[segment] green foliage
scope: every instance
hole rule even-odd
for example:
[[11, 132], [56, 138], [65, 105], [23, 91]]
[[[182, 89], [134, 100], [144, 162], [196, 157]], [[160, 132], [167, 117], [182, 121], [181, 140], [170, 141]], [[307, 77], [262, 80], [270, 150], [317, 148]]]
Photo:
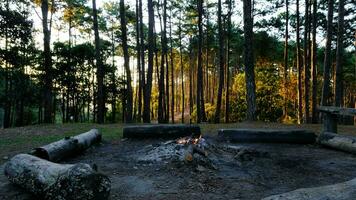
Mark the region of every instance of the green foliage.
[[[282, 116], [283, 112], [283, 99], [279, 92], [279, 87], [281, 83], [281, 79], [275, 66], [270, 66], [258, 67], [256, 70], [256, 92], [257, 114], [259, 120], [264, 121], [270, 121], [275, 122], [279, 120]], [[232, 89], [231, 104], [232, 113], [231, 116], [234, 121], [240, 121], [245, 119], [247, 107], [246, 100], [246, 94], [245, 73], [238, 73], [234, 78]]]

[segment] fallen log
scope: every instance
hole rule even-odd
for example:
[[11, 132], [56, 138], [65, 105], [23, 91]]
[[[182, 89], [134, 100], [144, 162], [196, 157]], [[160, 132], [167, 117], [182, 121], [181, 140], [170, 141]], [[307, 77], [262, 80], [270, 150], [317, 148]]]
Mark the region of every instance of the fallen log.
[[126, 138], [134, 138], [138, 139], [151, 138], [176, 138], [188, 136], [192, 136], [199, 135], [201, 134], [200, 129], [200, 127], [195, 125], [167, 125], [160, 124], [156, 125], [143, 125], [127, 126], [123, 128], [123, 137]]
[[109, 197], [111, 181], [104, 175], [99, 173], [87, 164], [82, 164], [82, 163], [73, 165], [69, 164], [58, 164], [27, 154], [19, 154], [15, 156], [5, 164], [5, 174], [8, 178], [10, 182], [19, 186], [39, 197], [46, 200], [64, 200], [62, 199], [71, 200], [93, 200], [106, 199]]
[[253, 143], [285, 143], [306, 144], [315, 143], [316, 139], [316, 135], [312, 132], [307, 130], [287, 129], [278, 130], [268, 129], [270, 130], [262, 129], [220, 129], [217, 135], [223, 139], [228, 140], [232, 142], [239, 142], [244, 143], [242, 142]]
[[356, 137], [350, 136], [341, 135], [333, 133], [327, 132], [323, 132], [325, 133], [321, 133], [318, 139], [318, 140], [321, 145], [329, 147], [335, 149], [351, 153], [356, 154]]
[[102, 137], [98, 130], [96, 129], [92, 129], [89, 131], [73, 137], [67, 137], [63, 139], [49, 144], [41, 147], [35, 148], [31, 153], [31, 154], [44, 159], [51, 161], [58, 161], [66, 157], [76, 154], [85, 150], [95, 143], [100, 142]]
[[261, 200], [328, 200], [326, 199], [331, 200], [333, 199], [338, 200], [347, 200], [356, 199], [356, 179], [352, 179], [352, 180], [346, 182], [318, 187], [308, 188], [303, 188], [299, 189], [289, 192], [281, 194], [279, 194], [267, 197]]

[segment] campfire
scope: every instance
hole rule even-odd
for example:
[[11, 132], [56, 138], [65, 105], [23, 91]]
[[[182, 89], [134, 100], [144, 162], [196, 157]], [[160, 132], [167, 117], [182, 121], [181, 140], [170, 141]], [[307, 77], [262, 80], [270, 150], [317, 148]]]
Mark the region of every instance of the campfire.
[[187, 147], [186, 150], [185, 155], [184, 157], [185, 161], [189, 162], [193, 161], [194, 157], [192, 156], [196, 153], [199, 154], [202, 156], [207, 157], [208, 155], [207, 151], [204, 148], [208, 146], [204, 138], [203, 139], [201, 134], [197, 136], [195, 135], [194, 135], [187, 137], [180, 138], [176, 140], [176, 143]]
[[213, 163], [208, 156], [209, 146], [210, 146], [205, 138], [203, 138], [201, 134], [193, 134], [190, 136], [183, 137], [173, 140], [171, 140], [157, 144], [149, 145], [144, 148], [139, 159], [140, 161], [151, 162], [163, 162], [167, 163], [172, 162], [184, 164], [188, 164], [194, 166], [200, 165], [205, 167], [215, 169], [211, 163]]

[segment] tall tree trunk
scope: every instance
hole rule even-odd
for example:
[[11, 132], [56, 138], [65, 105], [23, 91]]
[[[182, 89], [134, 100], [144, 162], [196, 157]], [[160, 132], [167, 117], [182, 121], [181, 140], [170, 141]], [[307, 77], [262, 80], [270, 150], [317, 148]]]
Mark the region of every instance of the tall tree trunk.
[[331, 59], [331, 47], [332, 33], [332, 29], [333, 21], [332, 23], [333, 18], [334, 2], [333, 0], [328, 0], [328, 6], [327, 25], [327, 32], [325, 48], [324, 66], [323, 79], [323, 83], [321, 101], [321, 105], [324, 106], [329, 105], [330, 91], [330, 79]]
[[312, 109], [312, 123], [317, 123], [318, 119], [317, 112], [317, 73], [316, 61], [317, 48], [316, 39], [317, 19], [317, 0], [313, 0], [313, 12], [312, 17], [313, 15], [312, 22], [312, 28], [313, 26], [312, 33], [312, 56], [311, 60], [312, 72], [312, 105], [311, 103]]
[[288, 84], [288, 40], [289, 34], [288, 30], [289, 24], [289, 0], [285, 0], [286, 15], [285, 20], [286, 20], [285, 25], [285, 36], [284, 55], [284, 111], [283, 109], [285, 119], [288, 115], [288, 95], [287, 97], [288, 88], [287, 90]]
[[309, 107], [309, 95], [310, 75], [310, 71], [309, 52], [309, 37], [308, 39], [309, 31], [309, 23], [310, 25], [309, 18], [309, 0], [305, 0], [305, 8], [304, 27], [304, 74], [304, 102], [305, 106], [304, 108], [305, 118], [305, 122], [310, 124]]
[[229, 100], [230, 98], [230, 57], [231, 56], [230, 51], [231, 35], [232, 37], [231, 30], [231, 25], [232, 7], [232, 0], [228, 0], [228, 15], [227, 34], [227, 51], [226, 72], [226, 84], [225, 109], [225, 123], [229, 123], [230, 102]]
[[[166, 34], [167, 34], [166, 29], [167, 19], [166, 19], [164, 18], [165, 19], [164, 22], [165, 36], [164, 34], [165, 40], [166, 51], [165, 58], [165, 63], [166, 69], [165, 74], [166, 72], [165, 78], [166, 76], [165, 83], [166, 94], [165, 105], [165, 123], [167, 123], [169, 122], [170, 110], [170, 104], [169, 79], [169, 71], [168, 54], [168, 44], [167, 46], [168, 40]], [[167, 18], [166, 9], [166, 0], [164, 0], [165, 2], [164, 11], [165, 9], [164, 15], [166, 15], [166, 18]]]
[[136, 87], [136, 92], [137, 94], [135, 102], [136, 100], [137, 102], [137, 112], [136, 121], [140, 121], [141, 116], [141, 112], [142, 94], [142, 90], [141, 85], [142, 85], [141, 66], [141, 45], [143, 45], [144, 44], [140, 44], [140, 34], [141, 36], [140, 29], [140, 21], [139, 11], [140, 13], [139, 6], [139, 0], [136, 0], [136, 43], [137, 59], [137, 63], [138, 81], [138, 87]]
[[[190, 123], [192, 122], [192, 118], [193, 104], [193, 72], [192, 74], [193, 66], [193, 58], [192, 47], [189, 47], [189, 107]], [[190, 36], [189, 42], [191, 46], [192, 44], [192, 38]]]
[[181, 123], [184, 123], [185, 104], [184, 80], [184, 71], [183, 58], [182, 41], [182, 29], [181, 25], [182, 11], [180, 11], [180, 15], [178, 28], [179, 34], [179, 44], [180, 60], [181, 78], [181, 91], [182, 95], [181, 99]]
[[112, 98], [111, 102], [112, 112], [112, 123], [115, 123], [116, 121], [116, 94], [117, 96], [116, 82], [115, 71], [116, 73], [115, 62], [115, 43], [114, 32], [114, 28], [113, 23], [114, 25], [114, 20], [112, 20], [112, 31], [111, 35], [112, 49], [112, 62], [113, 72], [111, 73], [112, 89]]
[[[12, 79], [8, 76], [10, 75], [9, 70], [9, 64], [6, 60], [5, 62], [5, 89], [4, 93], [5, 99], [4, 117], [3, 126], [5, 128], [9, 128], [11, 125], [11, 104], [9, 92], [9, 81]], [[9, 51], [8, 50], [8, 27], [6, 22], [5, 33], [5, 52]], [[6, 0], [6, 9], [9, 13], [9, 0]]]
[[214, 123], [219, 123], [220, 121], [221, 105], [223, 88], [224, 86], [224, 63], [225, 63], [224, 59], [225, 55], [224, 56], [225, 51], [224, 46], [224, 32], [222, 22], [222, 11], [221, 0], [218, 0], [218, 25], [219, 45], [219, 81], [218, 92], [216, 108]]
[[336, 61], [336, 72], [335, 89], [334, 94], [335, 92], [335, 106], [339, 107], [342, 106], [343, 92], [343, 53], [344, 47], [343, 43], [344, 27], [344, 0], [339, 0], [338, 17], [338, 27], [337, 40]]
[[199, 31], [198, 38], [198, 51], [197, 56], [198, 56], [197, 77], [197, 94], [196, 98], [197, 102], [197, 123], [199, 123], [203, 121], [206, 121], [205, 110], [204, 100], [203, 81], [202, 60], [202, 41], [203, 35], [202, 24], [203, 4], [203, 0], [199, 0], [197, 1], [198, 15], [198, 27]]
[[296, 15], [297, 19], [296, 32], [296, 50], [297, 62], [298, 80], [297, 82], [298, 86], [298, 122], [299, 124], [302, 123], [302, 117], [303, 113], [302, 108], [302, 67], [300, 51], [300, 33], [299, 31], [300, 27], [299, 8], [299, 0], [297, 0], [296, 5]]
[[97, 12], [96, 5], [96, 0], [92, 0], [93, 8], [93, 26], [95, 38], [95, 55], [97, 71], [97, 99], [97, 122], [100, 123], [104, 123], [105, 108], [104, 89], [104, 68], [101, 57], [100, 52], [100, 40], [98, 26]]
[[209, 35], [210, 18], [209, 17], [209, 3], [210, 2], [206, 1], [206, 11], [205, 9], [206, 17], [206, 39], [205, 37], [206, 44], [206, 48], [205, 53], [206, 61], [205, 59], [206, 64], [204, 65], [206, 65], [205, 70], [206, 68], [206, 101], [208, 101], [210, 100], [210, 96], [209, 79], [209, 50], [210, 46]]
[[[164, 84], [165, 76], [165, 58], [167, 54], [166, 43], [166, 38], [165, 17], [165, 6], [164, 4], [163, 13], [163, 25], [162, 22], [162, 18], [160, 12], [159, 5], [157, 5], [157, 11], [160, 23], [161, 33], [161, 42], [162, 48], [161, 55], [160, 70], [156, 71], [159, 72], [158, 85], [159, 90], [158, 109], [158, 122], [160, 123], [164, 123], [166, 118], [165, 114], [166, 108], [165, 104], [166, 102], [166, 97], [165, 92], [166, 92]], [[158, 64], [158, 62], [155, 63]]]
[[43, 36], [44, 44], [44, 69], [45, 73], [44, 82], [44, 122], [47, 123], [53, 123], [53, 118], [52, 113], [53, 115], [52, 93], [52, 61], [50, 47], [51, 32], [49, 27], [48, 26], [48, 17], [49, 7], [48, 0], [43, 0], [41, 1], [42, 21], [42, 25], [44, 37]]
[[251, 0], [243, 0], [243, 10], [244, 32], [244, 55], [245, 75], [246, 87], [247, 95], [246, 93], [247, 105], [247, 120], [253, 121], [256, 120], [256, 105], [255, 82], [254, 64], [253, 47], [253, 18], [252, 13]]
[[120, 11], [121, 31], [121, 38], [123, 51], [124, 57], [124, 66], [126, 74], [126, 84], [127, 88], [126, 93], [126, 98], [127, 102], [126, 109], [126, 118], [125, 122], [129, 122], [128, 123], [132, 122], [133, 104], [133, 92], [131, 84], [132, 78], [131, 80], [131, 75], [129, 63], [129, 57], [127, 41], [127, 35], [126, 20], [126, 16], [125, 5], [124, 0], [120, 0]]
[[154, 25], [154, 15], [153, 4], [152, 0], [148, 0], [148, 16], [149, 20], [148, 33], [148, 61], [147, 78], [147, 82], [145, 83], [144, 98], [143, 122], [148, 123], [150, 123], [150, 113], [151, 95], [152, 85], [153, 65], [153, 59], [154, 49], [155, 37], [153, 33]]
[[174, 122], [174, 109], [175, 101], [174, 84], [174, 60], [173, 47], [172, 30], [172, 17], [173, 19], [172, 10], [172, 6], [171, 4], [170, 11], [170, 22], [169, 20], [170, 27], [170, 31], [169, 35], [170, 39], [170, 57], [171, 75], [171, 120], [173, 124]]
[[139, 91], [138, 108], [138, 121], [141, 122], [142, 118], [142, 97], [145, 85], [145, 45], [144, 40], [145, 34], [143, 30], [144, 25], [143, 22], [142, 4], [142, 0], [138, 0], [139, 2], [139, 15], [140, 31], [139, 29], [140, 37], [140, 48], [141, 66], [141, 73], [138, 75], [142, 78], [141, 79], [139, 87]]

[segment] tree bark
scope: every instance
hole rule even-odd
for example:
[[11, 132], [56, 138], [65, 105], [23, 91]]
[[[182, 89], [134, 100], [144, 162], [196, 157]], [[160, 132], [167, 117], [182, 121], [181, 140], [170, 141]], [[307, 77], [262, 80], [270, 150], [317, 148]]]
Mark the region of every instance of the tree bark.
[[300, 35], [299, 30], [300, 26], [299, 9], [299, 0], [297, 0], [296, 3], [296, 16], [297, 20], [296, 31], [296, 52], [297, 60], [298, 82], [297, 80], [298, 84], [298, 124], [301, 124], [302, 122], [303, 113], [302, 106], [302, 67], [300, 51]]
[[111, 183], [108, 177], [98, 172], [87, 164], [80, 163], [75, 165], [69, 164], [57, 164], [26, 154], [18, 154], [5, 164], [5, 175], [8, 177], [9, 181], [23, 188], [37, 196], [47, 200], [57, 200], [64, 199], [73, 200], [86, 199], [91, 200], [108, 199], [110, 192]]
[[317, 0], [313, 0], [313, 9], [312, 28], [313, 26], [312, 35], [312, 56], [311, 60], [312, 72], [312, 105], [311, 103], [312, 109], [312, 123], [316, 123], [318, 122], [317, 107], [317, 68], [316, 64], [317, 60], [316, 58], [317, 52], [316, 35], [317, 23]]
[[[161, 15], [159, 9], [159, 5], [157, 5], [157, 12], [159, 17], [161, 30], [161, 43], [162, 47], [161, 56], [160, 66], [159, 75], [158, 88], [159, 88], [158, 109], [158, 122], [160, 123], [164, 123], [165, 121], [166, 115], [165, 117], [166, 109], [166, 97], [168, 94], [166, 96], [165, 91], [166, 93], [164, 81], [165, 80], [165, 59], [167, 55], [167, 51], [166, 30], [166, 0], [165, 0], [163, 6], [163, 23], [162, 25]], [[169, 78], [167, 77], [166, 77], [167, 80]]]
[[247, 94], [246, 92], [247, 106], [247, 120], [253, 121], [256, 120], [256, 105], [255, 82], [254, 64], [253, 47], [253, 18], [252, 13], [251, 0], [243, 0], [243, 10], [244, 32], [244, 54], [245, 76], [246, 88]]
[[96, 5], [96, 0], [92, 0], [93, 8], [93, 26], [95, 38], [95, 55], [97, 71], [97, 82], [98, 86], [97, 91], [97, 122], [100, 123], [104, 123], [105, 109], [104, 80], [104, 78], [105, 74], [100, 52], [100, 40], [98, 26], [97, 12]]
[[196, 98], [197, 102], [196, 108], [197, 106], [197, 123], [199, 123], [203, 121], [206, 121], [205, 108], [204, 101], [203, 80], [202, 59], [202, 42], [203, 34], [202, 25], [203, 5], [203, 0], [199, 0], [197, 1], [198, 19], [198, 51], [197, 56], [198, 56], [197, 77], [197, 94]]
[[148, 14], [149, 18], [148, 35], [148, 62], [147, 81], [145, 85], [144, 96], [144, 105], [143, 118], [143, 122], [148, 123], [150, 123], [151, 119], [150, 118], [150, 113], [151, 95], [152, 85], [153, 65], [154, 45], [155, 41], [155, 37], [153, 33], [154, 25], [154, 13], [153, 4], [152, 0], [148, 0]]
[[337, 39], [336, 60], [336, 70], [335, 89], [334, 94], [335, 92], [335, 106], [339, 107], [342, 106], [343, 92], [343, 53], [344, 47], [343, 43], [344, 27], [344, 0], [339, 0], [338, 17], [338, 28]]
[[140, 44], [140, 34], [141, 36], [140, 29], [140, 25], [139, 6], [139, 0], [136, 0], [136, 43], [137, 62], [138, 82], [138, 87], [136, 87], [136, 92], [137, 94], [135, 102], [136, 101], [137, 101], [137, 114], [136, 111], [135, 112], [135, 116], [136, 114], [138, 115], [134, 117], [136, 121], [140, 122], [141, 118], [141, 114], [142, 94], [142, 86], [141, 59], [141, 45], [143, 45], [144, 44]]
[[126, 16], [125, 5], [124, 0], [120, 0], [120, 11], [121, 31], [121, 35], [122, 45], [124, 57], [124, 64], [126, 75], [126, 83], [127, 87], [126, 92], [127, 103], [126, 108], [126, 118], [125, 122], [129, 122], [128, 123], [132, 122], [133, 104], [133, 92], [131, 84], [132, 78], [131, 80], [131, 75], [129, 63], [129, 57], [127, 41], [127, 35], [126, 20]]
[[231, 29], [231, 25], [232, 7], [232, 0], [228, 0], [228, 16], [227, 35], [227, 49], [226, 74], [226, 87], [225, 106], [225, 123], [229, 123], [230, 102], [230, 63], [230, 59], [231, 53], [230, 55], [231, 36], [232, 38]]
[[331, 59], [331, 48], [332, 32], [333, 19], [334, 1], [332, 0], [328, 0], [328, 5], [327, 26], [327, 32], [325, 48], [324, 61], [324, 65], [323, 80], [324, 78], [322, 90], [321, 103], [319, 103], [323, 106], [329, 105], [330, 91], [330, 79]]
[[[171, 4], [170, 11], [170, 22], [169, 20], [170, 27], [170, 31], [169, 35], [170, 39], [170, 57], [171, 75], [171, 110], [171, 122], [174, 123], [174, 116], [175, 118], [174, 111], [175, 100], [174, 85], [174, 60], [173, 47], [172, 30], [172, 17], [173, 19], [172, 10], [172, 6]], [[168, 120], [169, 122], [169, 119]]]
[[101, 141], [102, 136], [97, 129], [93, 129], [89, 131], [73, 137], [67, 137], [63, 139], [49, 144], [41, 147], [35, 148], [31, 153], [31, 154], [44, 159], [55, 162], [61, 160], [66, 157], [72, 156], [76, 154], [85, 150], [95, 143], [97, 143]]
[[179, 34], [179, 43], [180, 59], [181, 77], [181, 89], [182, 93], [181, 112], [181, 123], [184, 123], [184, 117], [185, 107], [185, 103], [184, 80], [184, 71], [183, 58], [182, 41], [182, 34], [181, 19], [182, 17], [181, 12], [180, 10], [179, 27], [178, 26]]
[[42, 0], [41, 2], [42, 20], [42, 25], [44, 37], [43, 39], [44, 43], [44, 68], [45, 74], [44, 79], [44, 122], [47, 123], [53, 123], [53, 117], [52, 90], [52, 62], [50, 46], [51, 34], [50, 27], [48, 27], [48, 17], [49, 7], [48, 0]]
[[[5, 128], [9, 128], [11, 125], [11, 107], [12, 107], [10, 99], [9, 83], [10, 80], [11, 82], [11, 79], [9, 71], [9, 64], [6, 60], [5, 62], [5, 81], [4, 79], [5, 85], [4, 92], [5, 102], [3, 127]], [[8, 27], [6, 23], [5, 32], [5, 50], [7, 53], [8, 49]], [[6, 9], [8, 13], [9, 11], [9, 0], [6, 0]]]
[[304, 106], [305, 119], [305, 123], [310, 123], [309, 108], [309, 95], [310, 75], [310, 71], [309, 52], [309, 37], [308, 39], [309, 31], [309, 23], [310, 25], [309, 18], [309, 0], [305, 0], [305, 8], [304, 27], [304, 74], [304, 100], [305, 108]]
[[225, 57], [224, 52], [225, 54], [224, 43], [224, 32], [222, 22], [222, 11], [221, 0], [218, 0], [218, 25], [219, 45], [219, 81], [218, 92], [216, 108], [214, 123], [219, 123], [220, 121], [221, 105], [223, 88], [224, 86], [224, 66], [225, 62], [224, 57]]
[[139, 75], [141, 78], [139, 86], [139, 90], [138, 107], [138, 121], [141, 122], [142, 118], [142, 96], [144, 92], [145, 82], [145, 41], [144, 43], [145, 34], [143, 30], [144, 25], [143, 22], [142, 4], [142, 0], [138, 0], [139, 4], [139, 20], [140, 44], [140, 48], [141, 66], [141, 70]]
[[288, 99], [287, 95], [288, 89], [287, 90], [288, 84], [288, 40], [289, 34], [288, 30], [289, 24], [289, 0], [285, 0], [286, 16], [285, 21], [286, 19], [285, 30], [285, 34], [284, 53], [284, 108], [283, 113], [284, 111], [284, 117], [287, 117], [288, 115]]

